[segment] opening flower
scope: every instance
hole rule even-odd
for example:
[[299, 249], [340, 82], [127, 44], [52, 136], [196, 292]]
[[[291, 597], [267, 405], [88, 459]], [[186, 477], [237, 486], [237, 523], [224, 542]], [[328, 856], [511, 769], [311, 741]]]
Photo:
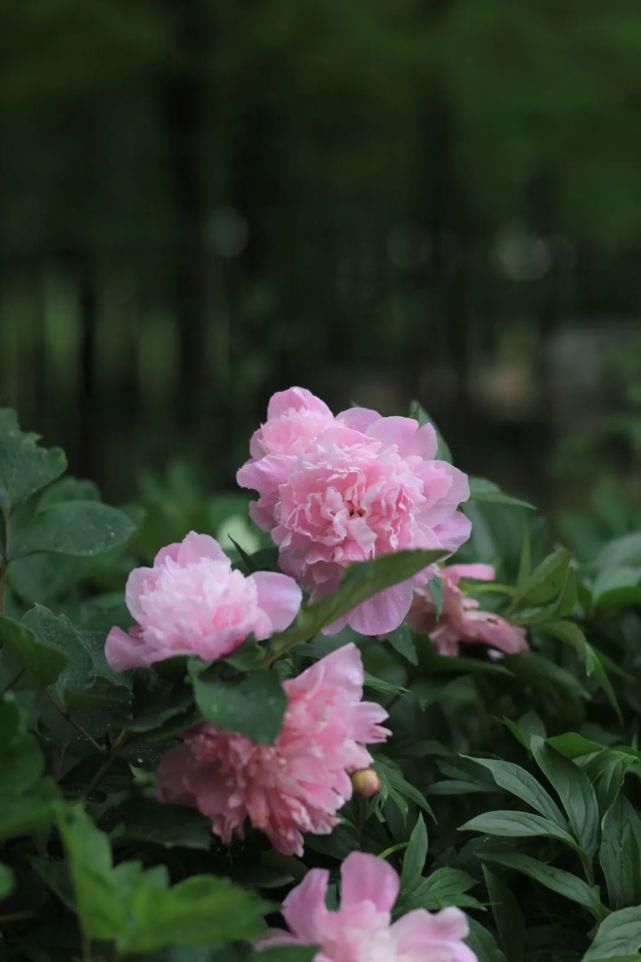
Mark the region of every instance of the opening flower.
[[373, 760], [364, 745], [384, 741], [390, 733], [379, 724], [388, 716], [379, 704], [362, 701], [364, 670], [359, 651], [352, 643], [323, 658], [295, 678], [283, 682], [289, 700], [281, 732], [272, 746], [259, 745], [242, 736], [226, 732], [206, 723], [187, 733], [182, 743], [169, 750], [161, 762], [158, 777], [158, 798], [164, 802], [195, 806], [211, 820], [213, 832], [227, 843], [234, 834], [242, 835], [245, 820], [266, 833], [275, 848], [286, 854], [303, 854], [303, 833], [328, 834], [337, 823], [336, 813], [352, 795], [351, 772], [368, 767]]
[[127, 633], [116, 627], [110, 631], [106, 643], [106, 660], [117, 671], [146, 666], [160, 660], [183, 654], [196, 655], [207, 661], [223, 657], [240, 646], [251, 633], [260, 641], [287, 627], [295, 618], [301, 603], [301, 590], [292, 578], [280, 573], [258, 572], [247, 577], [231, 567], [231, 563], [215, 539], [192, 531], [182, 541], [163, 548], [157, 554], [152, 568], [142, 567], [131, 571], [126, 585], [126, 603], [137, 624]]
[[483, 581], [492, 581], [495, 577], [494, 567], [484, 564], [462, 564], [443, 567], [438, 572], [444, 590], [442, 611], [439, 619], [428, 588], [418, 588], [407, 620], [416, 631], [427, 632], [440, 655], [457, 656], [461, 643], [481, 643], [505, 654], [514, 654], [529, 651], [525, 628], [513, 625], [505, 619], [492, 612], [481, 610], [477, 600], [464, 594], [458, 585], [462, 578]]
[[[252, 438], [250, 459], [237, 473], [239, 485], [257, 490], [259, 498], [251, 507], [252, 517], [262, 529], [270, 532], [279, 549], [280, 567], [311, 589], [314, 599], [336, 590], [345, 566], [406, 549], [441, 549], [450, 554], [469, 538], [470, 522], [457, 508], [470, 496], [467, 477], [451, 464], [436, 459], [437, 439], [433, 426], [402, 417], [382, 417], [373, 410], [355, 407], [334, 417], [324, 403], [304, 389], [294, 388], [275, 395], [269, 403], [268, 420]], [[415, 586], [427, 583], [433, 571], [429, 567], [412, 579], [379, 593], [330, 627], [330, 634], [347, 624], [364, 635], [384, 634], [399, 626], [409, 611]]]
[[399, 891], [399, 879], [395, 870], [384, 860], [368, 854], [353, 851], [341, 865], [341, 901], [339, 910], [331, 911], [325, 905], [330, 872], [324, 869], [311, 869], [301, 884], [292, 890], [283, 903], [282, 913], [289, 931], [273, 931], [260, 941], [258, 949], [292, 945], [319, 944], [320, 950], [314, 957], [314, 962], [478, 962], [476, 955], [462, 942], [469, 932], [465, 915], [457, 907], [446, 908], [434, 914], [422, 909], [411, 911], [392, 924], [391, 911]]

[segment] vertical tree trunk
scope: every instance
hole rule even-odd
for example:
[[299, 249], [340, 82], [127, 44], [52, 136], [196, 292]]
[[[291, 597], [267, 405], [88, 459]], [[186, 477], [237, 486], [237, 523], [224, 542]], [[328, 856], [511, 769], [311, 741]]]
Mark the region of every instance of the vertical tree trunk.
[[207, 398], [215, 387], [208, 383], [207, 328], [207, 253], [204, 239], [205, 207], [202, 180], [205, 123], [205, 95], [200, 71], [201, 59], [198, 54], [206, 41], [199, 0], [181, 0], [179, 5], [168, 0], [167, 5], [174, 19], [177, 59], [174, 71], [164, 90], [163, 104], [167, 128], [169, 156], [175, 214], [174, 283], [175, 315], [179, 328], [179, 348], [176, 408], [181, 428], [192, 436], [205, 420]]

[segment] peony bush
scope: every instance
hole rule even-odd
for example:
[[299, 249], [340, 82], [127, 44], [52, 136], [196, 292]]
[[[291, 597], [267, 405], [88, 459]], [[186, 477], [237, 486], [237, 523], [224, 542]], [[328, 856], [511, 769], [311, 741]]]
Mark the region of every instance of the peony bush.
[[94, 484], [66, 474], [65, 454], [20, 429], [13, 411], [0, 410], [0, 755], [0, 960], [38, 962], [147, 959], [170, 962], [626, 962], [641, 958], [641, 750], [641, 532], [625, 529], [612, 509], [571, 549], [559, 542], [558, 529], [581, 535], [576, 514], [557, 527], [526, 503], [455, 467], [446, 444], [418, 403], [406, 418], [355, 407], [336, 415], [306, 388], [296, 387], [274, 394], [237, 475], [237, 494], [209, 495], [172, 473], [119, 510], [104, 504]]

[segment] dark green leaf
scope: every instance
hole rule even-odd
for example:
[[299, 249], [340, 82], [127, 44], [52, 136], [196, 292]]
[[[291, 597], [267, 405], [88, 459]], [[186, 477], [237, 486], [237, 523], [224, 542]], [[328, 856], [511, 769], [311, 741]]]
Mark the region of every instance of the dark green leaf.
[[405, 890], [413, 887], [421, 876], [427, 855], [428, 845], [428, 837], [423, 817], [419, 814], [404, 855], [401, 878], [401, 889]]
[[470, 484], [470, 498], [475, 501], [528, 509], [536, 511], [535, 506], [528, 502], [505, 494], [495, 483], [483, 478], [470, 476], [469, 480]]
[[559, 869], [526, 855], [505, 853], [483, 853], [483, 860], [495, 863], [522, 873], [551, 890], [586, 908], [598, 921], [607, 911], [601, 903], [599, 897], [598, 888], [591, 888], [581, 879], [566, 871]]
[[502, 837], [547, 837], [556, 839], [563, 842], [571, 847], [576, 849], [576, 843], [570, 834], [554, 822], [535, 814], [505, 810], [499, 810], [478, 815], [459, 827], [461, 831], [475, 831], [480, 833]]
[[30, 672], [42, 685], [49, 685], [53, 683], [67, 666], [69, 661], [68, 656], [58, 649], [42, 642], [26, 624], [17, 622], [6, 616], [0, 614], [0, 642], [11, 650], [23, 668]]
[[192, 681], [196, 703], [204, 718], [208, 721], [227, 731], [238, 733], [260, 744], [272, 744], [279, 734], [287, 704], [286, 695], [276, 672], [263, 670], [249, 673], [239, 681], [233, 682], [203, 676], [192, 671]]
[[166, 848], [179, 847], [208, 851], [211, 843], [211, 826], [207, 819], [197, 811], [179, 806], [160, 804], [155, 800], [142, 798], [131, 798], [109, 811], [100, 826], [109, 830], [112, 838], [116, 837], [120, 840], [156, 844]]
[[38, 512], [24, 529], [12, 550], [12, 558], [24, 557], [36, 552], [50, 552], [78, 556], [92, 556], [101, 554], [126, 542], [135, 531], [135, 526], [127, 515], [116, 509], [95, 501], [68, 501], [54, 504]]
[[38, 435], [21, 432], [14, 412], [8, 409], [0, 409], [0, 513], [9, 513], [33, 494], [63, 473], [66, 467], [66, 459], [63, 451], [57, 448], [45, 449], [38, 446]]
[[641, 903], [641, 821], [632, 806], [624, 796], [620, 795], [604, 815], [602, 826], [602, 838], [599, 854], [599, 860], [605, 876], [608, 890], [609, 904], [612, 908], [617, 909]]
[[614, 912], [601, 922], [591, 947], [584, 956], [582, 962], [602, 962], [607, 959], [616, 962], [623, 960], [640, 958], [638, 954], [641, 949], [641, 905]]
[[556, 804], [547, 792], [528, 771], [513, 763], [497, 760], [478, 758], [469, 759], [489, 770], [498, 786], [513, 795], [519, 798], [543, 816], [553, 821], [563, 829], [568, 831], [568, 823]]
[[483, 872], [486, 885], [501, 944], [507, 958], [512, 962], [524, 962], [525, 956], [526, 928], [525, 920], [518, 901], [512, 890], [484, 864]]
[[598, 845], [599, 817], [599, 808], [593, 787], [588, 777], [582, 769], [550, 746], [541, 738], [534, 736], [531, 742], [532, 751], [537, 764], [557, 793], [566, 812], [575, 837], [582, 849], [591, 856], [595, 853]]
[[482, 907], [476, 899], [465, 893], [476, 884], [476, 880], [466, 872], [457, 869], [445, 868], [437, 868], [426, 878], [419, 880], [417, 884], [403, 895], [398, 909], [404, 913], [419, 908], [436, 911], [449, 906], [476, 908]]

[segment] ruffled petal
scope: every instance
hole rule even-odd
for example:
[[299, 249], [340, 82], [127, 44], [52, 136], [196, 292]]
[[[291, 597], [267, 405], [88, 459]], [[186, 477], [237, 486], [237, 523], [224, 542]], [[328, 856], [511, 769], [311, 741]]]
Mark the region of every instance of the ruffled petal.
[[295, 581], [287, 575], [275, 572], [262, 571], [252, 574], [248, 579], [256, 585], [258, 606], [266, 613], [272, 624], [272, 632], [281, 631], [288, 627], [296, 617], [302, 601], [302, 591]]
[[399, 878], [397, 872], [385, 860], [373, 855], [353, 851], [343, 862], [341, 868], [341, 910], [352, 907], [367, 900], [373, 903], [380, 912], [390, 912], [397, 898], [399, 889]]

